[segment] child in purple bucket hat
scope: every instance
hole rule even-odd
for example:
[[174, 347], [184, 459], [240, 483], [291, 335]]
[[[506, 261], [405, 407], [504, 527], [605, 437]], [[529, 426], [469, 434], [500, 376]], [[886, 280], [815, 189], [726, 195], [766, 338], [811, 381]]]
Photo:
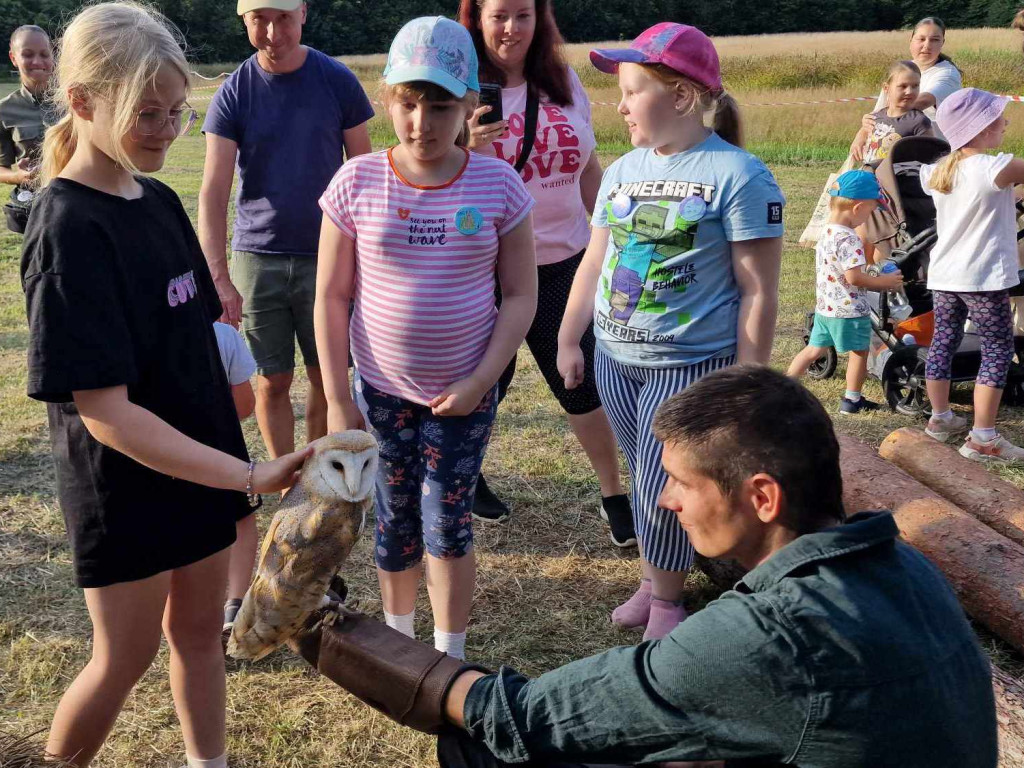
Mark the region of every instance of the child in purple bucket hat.
[[[568, 390], [578, 385], [584, 373], [580, 337], [593, 322], [596, 339], [595, 370], [597, 388], [631, 472], [634, 522], [643, 565], [643, 578], [634, 595], [612, 613], [612, 621], [625, 628], [645, 628], [645, 639], [664, 637], [687, 616], [682, 600], [684, 583], [695, 552], [674, 514], [658, 504], [667, 476], [661, 465], [662, 448], [650, 430], [654, 413], [663, 401], [714, 370], [739, 362], [767, 363], [773, 341], [785, 198], [765, 164], [741, 148], [740, 118], [736, 102], [724, 92], [718, 56], [712, 41], [696, 27], [665, 22], [644, 31], [628, 48], [591, 51], [591, 61], [601, 71], [618, 76], [622, 97], [618, 106], [635, 149], [612, 164], [605, 173], [596, 202], [591, 239], [575, 278], [559, 334], [558, 367]], [[705, 127], [703, 115], [714, 112], [713, 128]]]
[[963, 338], [965, 322], [969, 317], [976, 326], [980, 345], [981, 361], [974, 391], [974, 424], [959, 452], [965, 457], [980, 462], [1007, 462], [1024, 460], [1024, 450], [997, 433], [994, 422], [1015, 351], [1011, 308], [1008, 289], [1019, 284], [1016, 239], [1016, 212], [1012, 185], [1024, 182], [1024, 161], [1005, 153], [987, 154], [1001, 146], [1008, 121], [1002, 116], [1009, 99], [968, 87], [949, 96], [938, 109], [935, 119], [953, 151], [934, 165], [921, 166], [920, 177], [923, 188], [935, 201], [938, 240], [931, 251], [928, 284], [934, 299], [935, 330], [926, 365], [926, 384], [933, 412], [925, 432], [942, 443], [967, 430], [967, 419], [951, 412], [949, 399], [952, 359]]

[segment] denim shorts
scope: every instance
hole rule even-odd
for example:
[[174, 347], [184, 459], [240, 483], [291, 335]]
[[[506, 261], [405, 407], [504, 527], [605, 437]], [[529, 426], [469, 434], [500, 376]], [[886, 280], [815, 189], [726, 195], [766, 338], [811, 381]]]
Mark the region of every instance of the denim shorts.
[[295, 365], [295, 344], [296, 338], [306, 367], [318, 366], [313, 319], [317, 258], [310, 255], [270, 254], [243, 252], [234, 252], [231, 265], [231, 279], [243, 298], [242, 332], [257, 364], [257, 372], [263, 376], [293, 371]]
[[834, 347], [837, 353], [866, 350], [870, 347], [871, 329], [870, 317], [843, 318], [829, 317], [816, 313], [808, 345], [815, 347]]

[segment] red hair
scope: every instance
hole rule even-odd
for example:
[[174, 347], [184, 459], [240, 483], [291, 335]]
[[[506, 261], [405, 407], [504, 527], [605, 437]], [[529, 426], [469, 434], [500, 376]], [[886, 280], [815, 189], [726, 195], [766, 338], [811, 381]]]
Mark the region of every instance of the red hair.
[[[550, 101], [560, 106], [567, 106], [573, 103], [567, 63], [560, 50], [564, 41], [555, 22], [550, 0], [534, 0], [536, 23], [533, 37], [524, 62], [524, 75], [527, 82], [547, 96]], [[471, 33], [479, 59], [479, 74], [481, 82], [491, 82], [505, 86], [506, 78], [502, 70], [491, 62], [484, 44], [480, 20], [482, 8], [487, 0], [461, 0], [457, 19]]]

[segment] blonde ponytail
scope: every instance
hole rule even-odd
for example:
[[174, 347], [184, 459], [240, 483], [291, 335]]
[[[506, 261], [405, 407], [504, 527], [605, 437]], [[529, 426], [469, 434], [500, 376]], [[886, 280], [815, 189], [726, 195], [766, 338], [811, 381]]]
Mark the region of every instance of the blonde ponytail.
[[742, 120], [738, 103], [733, 96], [723, 91], [715, 101], [712, 126], [716, 133], [726, 141], [740, 148], [744, 147], [744, 139], [742, 125]]
[[724, 91], [715, 92], [663, 64], [642, 64], [643, 69], [654, 78], [687, 97], [690, 105], [685, 114], [698, 113], [702, 116], [712, 112], [712, 129], [726, 141], [738, 147], [743, 147], [742, 123], [739, 106], [733, 97]]
[[102, 100], [113, 106], [112, 136], [109, 145], [113, 160], [132, 173], [139, 172], [122, 147], [122, 140], [133, 129], [139, 105], [153, 84], [161, 66], [170, 66], [179, 72], [188, 88], [190, 71], [184, 55], [181, 35], [167, 19], [156, 10], [134, 2], [108, 2], [86, 7], [70, 22], [59, 42], [55, 82], [51, 97], [62, 118], [47, 131], [43, 145], [41, 183], [45, 184], [61, 173], [70, 160], [77, 146], [78, 130], [71, 107], [72, 94], [86, 100]]
[[77, 145], [77, 136], [72, 115], [68, 112], [56, 124], [47, 129], [43, 143], [40, 176], [41, 184], [45, 185], [60, 173], [68, 163], [73, 155]]
[[929, 188], [945, 195], [951, 193], [956, 180], [957, 169], [964, 156], [962, 149], [956, 149], [940, 160], [929, 182]]

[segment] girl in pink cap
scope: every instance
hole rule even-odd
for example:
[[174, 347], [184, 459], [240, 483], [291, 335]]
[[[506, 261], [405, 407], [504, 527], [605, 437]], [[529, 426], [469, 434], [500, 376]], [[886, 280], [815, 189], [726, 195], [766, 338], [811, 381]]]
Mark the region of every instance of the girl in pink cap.
[[952, 359], [963, 338], [965, 321], [970, 317], [977, 328], [981, 358], [974, 394], [974, 425], [959, 453], [974, 461], [1024, 461], [1024, 451], [996, 433], [995, 420], [1012, 358], [1015, 354], [1012, 315], [1008, 290], [1019, 283], [1016, 240], [1016, 213], [1012, 185], [1024, 182], [1024, 161], [1005, 153], [987, 154], [1001, 146], [1008, 121], [1002, 116], [1009, 99], [969, 87], [949, 96], [937, 110], [937, 122], [953, 151], [936, 164], [922, 166], [920, 176], [923, 188], [935, 201], [938, 240], [931, 251], [928, 284], [934, 299], [935, 330], [926, 365], [927, 389], [933, 412], [925, 432], [942, 443], [967, 429], [967, 419], [954, 414], [948, 406]]
[[[612, 164], [604, 174], [596, 202], [591, 240], [575, 278], [559, 333], [558, 368], [570, 390], [584, 378], [584, 360], [579, 341], [592, 321], [596, 338], [595, 369], [598, 390], [632, 475], [633, 516], [643, 564], [643, 579], [635, 594], [612, 613], [612, 620], [623, 627], [646, 627], [645, 639], [664, 637], [686, 616], [681, 596], [694, 551], [674, 514], [657, 503], [667, 478], [661, 466], [661, 446], [650, 431], [654, 413], [661, 402], [709, 372], [739, 362], [768, 362], [773, 338], [782, 245], [784, 197], [765, 164], [740, 148], [740, 120], [735, 101], [724, 93], [717, 54], [711, 40], [695, 27], [663, 22], [642, 33], [629, 48], [591, 52], [591, 60], [601, 71], [618, 74], [622, 98], [619, 107], [635, 149]], [[703, 114], [714, 111], [714, 129], [705, 128]]]

